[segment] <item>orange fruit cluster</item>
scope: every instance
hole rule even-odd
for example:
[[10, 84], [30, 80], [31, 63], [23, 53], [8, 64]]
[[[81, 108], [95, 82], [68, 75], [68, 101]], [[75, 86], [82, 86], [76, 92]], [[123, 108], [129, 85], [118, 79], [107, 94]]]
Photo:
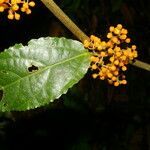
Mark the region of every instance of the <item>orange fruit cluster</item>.
[[125, 76], [123, 72], [127, 70], [127, 66], [129, 63], [131, 61], [138, 56], [135, 45], [130, 45], [131, 39], [127, 37], [128, 32], [127, 30], [123, 28], [121, 24], [119, 24], [115, 27], [111, 26], [109, 29], [109, 33], [107, 35], [107, 41], [103, 41], [99, 38], [93, 35], [90, 36], [90, 40], [85, 40], [84, 43], [85, 48], [87, 48], [92, 52], [91, 55], [91, 69], [95, 72], [92, 74], [93, 78], [98, 78], [102, 80], [106, 79], [109, 83], [115, 85], [113, 86], [118, 86], [121, 84], [127, 84], [126, 76]]
[[31, 10], [30, 7], [34, 7], [35, 6], [35, 2], [34, 1], [24, 0], [0, 0], [0, 12], [5, 12], [3, 11], [8, 10], [8, 19], [12, 20], [14, 19], [18, 20], [20, 19], [20, 15], [19, 11], [24, 12], [27, 14], [31, 14]]

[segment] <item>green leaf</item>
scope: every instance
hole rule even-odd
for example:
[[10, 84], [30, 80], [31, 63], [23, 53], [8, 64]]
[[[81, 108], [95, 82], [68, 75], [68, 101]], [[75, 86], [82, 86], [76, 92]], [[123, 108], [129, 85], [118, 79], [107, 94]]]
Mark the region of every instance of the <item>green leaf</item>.
[[88, 69], [90, 63], [89, 58], [89, 53], [85, 48], [84, 50], [83, 44], [77, 41], [63, 38], [56, 38], [46, 37], [48, 38], [43, 38], [31, 40], [28, 44], [28, 46], [24, 46], [21, 44], [16, 44], [15, 46], [11, 47], [0, 54], [0, 111], [20, 111], [27, 110], [39, 107], [47, 104], [57, 99], [76, 83], [84, 76]]

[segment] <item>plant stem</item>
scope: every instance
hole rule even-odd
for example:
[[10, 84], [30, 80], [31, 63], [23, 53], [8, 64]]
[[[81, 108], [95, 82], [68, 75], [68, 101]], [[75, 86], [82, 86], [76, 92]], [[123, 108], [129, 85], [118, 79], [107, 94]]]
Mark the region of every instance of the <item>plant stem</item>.
[[[88, 40], [89, 38], [84, 32], [80, 30], [72, 20], [63, 12], [53, 0], [41, 0], [48, 9], [63, 23], [81, 42], [84, 42], [84, 40]], [[150, 71], [150, 64], [148, 64], [138, 60], [133, 61], [135, 62], [130, 62], [131, 65], [141, 68], [145, 70]]]
[[41, 0], [45, 5], [58, 19], [72, 32], [80, 41], [84, 42], [85, 39], [89, 39], [89, 37], [77, 27], [73, 21], [63, 12], [53, 0]]
[[145, 70], [150, 71], [150, 64], [146, 63], [143, 62], [136, 59], [134, 62], [130, 62], [131, 65], [141, 68]]

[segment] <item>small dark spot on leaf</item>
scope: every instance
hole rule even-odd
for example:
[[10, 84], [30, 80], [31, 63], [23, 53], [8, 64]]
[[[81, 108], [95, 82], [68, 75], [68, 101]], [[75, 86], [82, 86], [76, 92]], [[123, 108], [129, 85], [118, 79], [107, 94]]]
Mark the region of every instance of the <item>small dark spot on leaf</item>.
[[7, 103], [4, 103], [3, 106], [6, 107], [7, 105]]
[[4, 70], [0, 71], [3, 73], [7, 73], [8, 72]]
[[37, 71], [38, 69], [38, 67], [33, 65], [29, 67], [28, 68], [29, 73], [30, 72]]
[[0, 90], [0, 102], [2, 100], [3, 96], [3, 90]]

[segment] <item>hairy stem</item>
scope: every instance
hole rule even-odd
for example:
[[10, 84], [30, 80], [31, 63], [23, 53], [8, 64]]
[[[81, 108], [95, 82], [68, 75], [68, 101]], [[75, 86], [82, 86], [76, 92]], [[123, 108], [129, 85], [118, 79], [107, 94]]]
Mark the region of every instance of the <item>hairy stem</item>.
[[[84, 40], [88, 40], [89, 38], [84, 32], [80, 30], [72, 20], [63, 12], [53, 0], [41, 0], [48, 9], [63, 23], [81, 42], [84, 42]], [[150, 64], [148, 64], [138, 60], [133, 61], [135, 62], [130, 62], [131, 65], [141, 68], [145, 70], [150, 71]]]

